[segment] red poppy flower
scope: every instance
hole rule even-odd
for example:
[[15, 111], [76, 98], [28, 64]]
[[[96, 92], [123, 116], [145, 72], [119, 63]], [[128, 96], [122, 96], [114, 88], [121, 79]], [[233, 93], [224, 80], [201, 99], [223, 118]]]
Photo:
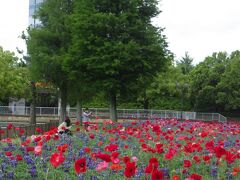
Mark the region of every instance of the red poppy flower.
[[79, 126], [80, 124], [79, 120], [78, 122], [77, 120], [75, 123], [76, 126]]
[[37, 133], [42, 133], [43, 132], [41, 128], [37, 127], [36, 130]]
[[123, 161], [126, 165], [129, 161], [130, 163], [130, 157], [126, 156], [123, 157]]
[[46, 141], [48, 141], [52, 138], [50, 137], [52, 136], [48, 135], [44, 137]]
[[33, 152], [34, 151], [34, 147], [30, 146], [31, 147], [26, 147], [26, 151], [29, 152]]
[[59, 136], [55, 134], [53, 139], [56, 140], [60, 139], [59, 138]]
[[222, 158], [220, 157], [226, 154], [226, 150], [220, 146], [218, 146], [214, 148], [214, 151], [217, 158]]
[[76, 128], [77, 133], [79, 130], [80, 132], [80, 128]]
[[4, 134], [6, 132], [4, 130], [0, 129], [0, 134]]
[[111, 162], [111, 156], [109, 154], [105, 154], [100, 153], [96, 154], [96, 157], [102, 159], [102, 160], [107, 162]]
[[206, 150], [211, 151], [214, 149], [214, 141], [213, 140], [211, 141], [206, 142], [205, 146]]
[[192, 165], [190, 160], [184, 160], [184, 167], [187, 168], [192, 166], [190, 165]]
[[104, 143], [101, 141], [100, 141], [98, 142], [98, 146], [100, 146]]
[[45, 143], [43, 141], [39, 141], [37, 144], [37, 146], [41, 146]]
[[147, 144], [142, 144], [141, 146], [143, 150], [147, 149], [148, 148]]
[[209, 135], [208, 134], [208, 133], [204, 131], [201, 133], [200, 134], [202, 138], [204, 138]]
[[95, 137], [95, 135], [91, 133], [90, 135], [89, 133], [89, 138], [92, 139], [96, 138]]
[[64, 162], [65, 158], [60, 151], [60, 153], [59, 153], [55, 152], [51, 155], [50, 160], [50, 162], [55, 168], [62, 164]]
[[75, 171], [77, 174], [84, 173], [85, 173], [87, 169], [86, 158], [81, 158], [77, 160], [76, 160], [74, 165]]
[[22, 159], [22, 155], [18, 154], [16, 156], [16, 160], [18, 161], [22, 161], [23, 157]]
[[116, 151], [112, 153], [111, 156], [113, 158], [117, 158], [119, 156], [119, 152]]
[[149, 159], [149, 164], [158, 163], [158, 159], [154, 157], [153, 157]]
[[105, 146], [104, 150], [107, 151], [113, 152], [114, 151], [118, 149], [118, 145], [116, 144], [111, 144], [106, 146]]
[[132, 177], [136, 172], [136, 167], [135, 162], [128, 162], [126, 165], [125, 172], [124, 170], [124, 175], [128, 178]]
[[34, 142], [37, 142], [41, 140], [41, 136], [37, 136], [39, 137], [34, 138]]
[[154, 125], [153, 128], [153, 132], [160, 132], [161, 130], [160, 126], [158, 125]]
[[58, 146], [57, 149], [61, 152], [65, 152], [68, 148], [68, 144], [63, 144], [62, 146]]
[[117, 171], [122, 170], [122, 166], [119, 164], [112, 164], [110, 167], [111, 170], [116, 170]]
[[201, 160], [199, 157], [200, 156], [195, 156], [197, 155], [193, 156], [193, 160], [194, 160], [196, 164], [199, 164]]
[[175, 175], [173, 177], [172, 175], [172, 180], [179, 180], [179, 176]]
[[10, 130], [14, 127], [12, 123], [8, 123], [7, 129]]
[[170, 152], [169, 152], [164, 155], [164, 159], [169, 160], [171, 160], [173, 158], [174, 154]]
[[146, 174], [151, 174], [153, 171], [153, 166], [151, 164], [147, 166], [144, 171]]
[[86, 153], [90, 153], [91, 152], [91, 148], [87, 147], [85, 147], [84, 150]]
[[122, 138], [120, 139], [126, 139], [128, 137], [124, 135], [119, 136]]
[[19, 132], [20, 135], [22, 135], [26, 132], [25, 131], [24, 129], [20, 129]]
[[202, 180], [202, 176], [197, 174], [192, 174], [190, 177], [191, 179], [196, 180]]
[[211, 157], [207, 155], [202, 157], [205, 162], [209, 161], [211, 158]]
[[163, 172], [162, 171], [154, 170], [152, 173], [152, 180], [163, 180], [164, 176]]
[[237, 157], [237, 156], [232, 153], [228, 151], [226, 151], [225, 160], [230, 164], [232, 164], [235, 160]]
[[156, 170], [157, 170], [158, 166], [159, 166], [158, 161], [156, 158], [151, 158], [149, 161], [149, 165], [146, 167], [145, 172], [146, 173], [151, 173]]
[[8, 156], [12, 156], [12, 152], [8, 151], [4, 153], [6, 154], [4, 155]]

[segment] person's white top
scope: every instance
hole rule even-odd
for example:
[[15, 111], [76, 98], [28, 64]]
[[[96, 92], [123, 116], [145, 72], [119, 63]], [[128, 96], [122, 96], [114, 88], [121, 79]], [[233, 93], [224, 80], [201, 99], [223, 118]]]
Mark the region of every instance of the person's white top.
[[65, 131], [63, 130], [64, 128], [70, 130], [71, 126], [68, 126], [67, 128], [66, 122], [61, 123], [58, 127], [58, 132]]
[[85, 112], [84, 110], [83, 115], [83, 120], [84, 122], [88, 122], [90, 119], [91, 112]]

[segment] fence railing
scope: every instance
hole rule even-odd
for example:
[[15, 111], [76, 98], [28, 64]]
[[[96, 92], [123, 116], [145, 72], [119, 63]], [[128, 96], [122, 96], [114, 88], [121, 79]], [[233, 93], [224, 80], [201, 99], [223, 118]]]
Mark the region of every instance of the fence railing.
[[20, 128], [17, 130], [14, 128], [9, 129], [5, 127], [0, 127], [0, 141], [1, 139], [10, 138], [15, 138], [20, 136], [20, 134], [21, 130], [23, 133], [21, 135], [30, 136], [36, 134], [37, 134], [36, 129], [36, 128], [40, 128], [42, 131], [42, 133], [49, 131], [51, 128], [52, 127], [57, 127], [59, 124], [59, 122], [55, 120], [51, 121], [47, 122], [48, 123], [44, 123], [33, 125], [30, 124], [26, 125], [17, 125], [16, 127]]
[[[213, 121], [226, 122], [227, 118], [222, 115], [218, 113], [210, 113], [190, 112], [184, 111], [162, 110], [155, 110], [133, 109], [119, 109], [118, 108], [117, 113], [119, 119], [141, 119], [166, 118], [173, 118], [190, 120]], [[22, 115], [29, 116], [30, 114], [30, 107], [19, 106], [15, 107], [7, 106], [0, 106], [0, 115]], [[59, 108], [57, 107], [36, 107], [36, 114], [39, 116], [59, 116]], [[92, 113], [92, 119], [109, 119], [110, 117], [109, 109], [107, 108], [89, 108], [89, 109]], [[67, 113], [69, 117], [76, 117], [77, 112], [77, 108], [67, 108]]]

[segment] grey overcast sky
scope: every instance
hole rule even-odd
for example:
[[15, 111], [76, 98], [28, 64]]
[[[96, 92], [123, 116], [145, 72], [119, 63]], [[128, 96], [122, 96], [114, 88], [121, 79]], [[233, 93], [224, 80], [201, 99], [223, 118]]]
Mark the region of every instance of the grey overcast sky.
[[[210, 55], [214, 52], [225, 51], [229, 53], [238, 49], [240, 49], [240, 0], [161, 0], [159, 3], [159, 7], [162, 12], [158, 17], [153, 20], [154, 24], [165, 28], [164, 33], [167, 36], [167, 40], [169, 44], [169, 48], [175, 55], [176, 59], [180, 59], [187, 50], [190, 56], [194, 58], [194, 65], [204, 60], [206, 56]], [[26, 51], [25, 42], [19, 38], [22, 31], [26, 29], [28, 25], [28, 6], [29, 0], [0, 0], [0, 44], [4, 49], [16, 52], [16, 46]]]

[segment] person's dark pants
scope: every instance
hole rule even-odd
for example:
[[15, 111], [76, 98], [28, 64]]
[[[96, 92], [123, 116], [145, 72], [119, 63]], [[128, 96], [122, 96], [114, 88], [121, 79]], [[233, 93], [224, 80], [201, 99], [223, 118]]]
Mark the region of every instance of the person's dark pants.
[[72, 135], [72, 133], [69, 129], [65, 129], [67, 130], [61, 131], [60, 130], [59, 134], [63, 134]]
[[87, 132], [88, 130], [89, 125], [90, 126], [88, 122], [86, 123], [84, 123], [84, 127]]

